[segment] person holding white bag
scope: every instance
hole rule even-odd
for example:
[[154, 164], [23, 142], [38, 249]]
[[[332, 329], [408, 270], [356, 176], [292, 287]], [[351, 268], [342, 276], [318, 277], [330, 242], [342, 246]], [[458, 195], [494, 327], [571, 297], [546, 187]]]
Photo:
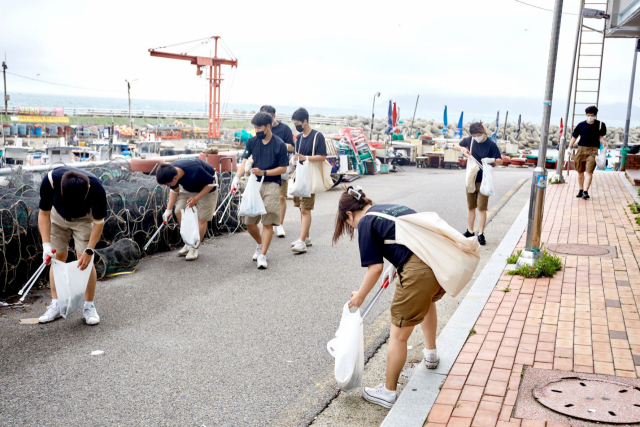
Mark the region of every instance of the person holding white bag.
[[[172, 214], [175, 206], [175, 214], [180, 225], [182, 221], [182, 216], [180, 212], [188, 208], [197, 208], [198, 226], [200, 237], [199, 242], [203, 241], [206, 233], [208, 221], [212, 221], [218, 201], [218, 189], [216, 171], [211, 165], [201, 159], [193, 158], [187, 158], [175, 161], [171, 164], [162, 164], [157, 168], [156, 179], [159, 184], [167, 185], [170, 189], [169, 198], [166, 209], [163, 215], [163, 220], [168, 221]], [[187, 261], [193, 261], [198, 259], [198, 247], [193, 247], [185, 243], [184, 247], [178, 252], [178, 256], [185, 256]]]
[[[92, 261], [95, 248], [101, 237], [107, 212], [107, 204], [106, 193], [99, 179], [91, 173], [68, 167], [59, 167], [47, 173], [41, 184], [38, 224], [43, 243], [43, 262], [49, 257], [54, 258], [59, 261], [66, 263], [70, 239], [73, 237], [79, 270], [85, 271], [91, 264], [91, 271], [85, 292], [83, 315], [87, 325], [97, 325], [100, 321], [94, 302], [97, 276]], [[39, 323], [48, 323], [62, 316], [52, 268], [50, 272], [50, 280], [52, 301], [43, 315], [39, 319]]]
[[[435, 303], [444, 296], [445, 292], [436, 278], [432, 269], [407, 247], [399, 244], [388, 242], [396, 239], [396, 222], [381, 216], [386, 216], [395, 218], [416, 213], [413, 209], [400, 205], [376, 205], [358, 188], [348, 187], [340, 197], [333, 240], [334, 245], [345, 234], [353, 239], [357, 230], [361, 262], [361, 267], [367, 267], [367, 272], [358, 291], [352, 292], [349, 307], [360, 307], [382, 274], [382, 280], [388, 277], [392, 280], [397, 269], [398, 281], [390, 310], [391, 314], [391, 330], [386, 359], [386, 382], [374, 388], [365, 387], [362, 392], [363, 399], [390, 409], [397, 399], [396, 389], [398, 380], [407, 357], [407, 341], [416, 325], [420, 325], [425, 339], [424, 359], [427, 368], [434, 369], [438, 366], [439, 360], [436, 345], [437, 313]], [[384, 259], [388, 260], [391, 264], [383, 273]]]
[[[311, 128], [309, 124], [309, 113], [305, 108], [300, 108], [292, 114], [292, 120], [298, 132], [295, 143], [295, 154], [293, 157], [293, 162], [309, 162], [311, 166], [316, 166], [312, 164], [326, 161], [327, 154], [326, 143], [323, 134]], [[301, 218], [301, 231], [299, 239], [295, 241], [291, 244], [293, 253], [307, 253], [307, 247], [312, 246], [312, 242], [310, 238], [310, 230], [312, 219], [311, 211], [314, 209], [315, 201], [315, 193], [312, 192], [311, 197], [294, 197], [294, 207], [300, 208]]]
[[[483, 159], [493, 159], [484, 161], [492, 166], [496, 165], [502, 165], [502, 156], [495, 142], [488, 137], [485, 129], [481, 122], [470, 124], [470, 131], [471, 136], [463, 139], [455, 149], [461, 151], [466, 155], [474, 159], [468, 159], [467, 168], [471, 167], [469, 163], [474, 160], [483, 165]], [[483, 171], [479, 170], [476, 176], [475, 183], [475, 191], [471, 192], [467, 189], [468, 220], [468, 225], [467, 230], [463, 233], [465, 237], [471, 237], [475, 235], [473, 231], [476, 214], [476, 207], [478, 210], [478, 226], [479, 230], [478, 241], [479, 245], [486, 245], [486, 240], [484, 234], [487, 216], [489, 196], [482, 194], [480, 190], [483, 176]]]
[[[266, 255], [273, 236], [274, 227], [280, 225], [280, 197], [281, 176], [286, 170], [289, 163], [287, 155], [287, 148], [283, 140], [272, 133], [271, 129], [273, 117], [266, 112], [259, 112], [253, 117], [252, 121], [257, 135], [249, 139], [246, 146], [245, 159], [238, 169], [231, 188], [238, 188], [239, 178], [245, 174], [249, 157], [253, 158], [251, 173], [256, 176], [261, 183], [260, 194], [265, 207], [266, 213], [260, 216], [243, 218], [249, 233], [254, 239], [257, 245], [253, 257], [259, 269], [266, 269], [268, 265]], [[258, 226], [261, 222], [263, 226], [261, 233]]]

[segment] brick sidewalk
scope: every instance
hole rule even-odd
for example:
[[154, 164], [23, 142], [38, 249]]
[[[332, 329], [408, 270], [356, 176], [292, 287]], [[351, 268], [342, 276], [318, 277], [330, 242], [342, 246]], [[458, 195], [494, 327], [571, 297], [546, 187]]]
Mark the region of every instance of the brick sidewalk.
[[[528, 279], [503, 273], [474, 328], [476, 333], [468, 339], [451, 370], [428, 417], [428, 427], [480, 427], [501, 426], [544, 427], [546, 422], [511, 418], [524, 365], [538, 368], [633, 377], [640, 375], [640, 318], [634, 294], [640, 296], [640, 268], [633, 251], [640, 252], [639, 229], [628, 207], [634, 200], [616, 172], [595, 172], [589, 201], [577, 199], [577, 174], [573, 171], [566, 185], [548, 185], [542, 236], [544, 244], [563, 243], [608, 245], [617, 247], [617, 258], [562, 256], [563, 268], [552, 278]], [[524, 247], [525, 233], [517, 246]], [[550, 427], [558, 424], [546, 423]]]

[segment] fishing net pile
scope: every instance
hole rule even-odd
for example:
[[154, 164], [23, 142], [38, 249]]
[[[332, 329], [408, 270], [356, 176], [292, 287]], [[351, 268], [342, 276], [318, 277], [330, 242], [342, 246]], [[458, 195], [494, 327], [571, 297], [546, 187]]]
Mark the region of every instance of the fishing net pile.
[[[162, 223], [162, 214], [165, 210], [168, 196], [168, 187], [158, 185], [154, 176], [131, 171], [129, 163], [119, 159], [99, 167], [85, 169], [101, 179], [107, 195], [108, 212], [101, 240], [96, 248], [95, 263], [99, 278], [133, 270], [143, 254], [141, 250]], [[0, 188], [0, 295], [14, 295], [42, 263], [42, 242], [38, 227], [39, 201], [39, 187], [46, 173], [25, 172], [17, 169]], [[239, 196], [234, 196], [228, 209], [219, 211], [214, 219], [209, 222], [205, 239], [234, 233], [242, 226], [238, 218]], [[182, 245], [178, 224], [174, 217], [169, 221], [146, 251], [150, 254], [174, 249]], [[222, 173], [217, 176], [220, 184], [219, 203], [227, 196], [230, 190], [232, 178], [230, 173]], [[69, 261], [76, 259], [71, 241]], [[47, 281], [48, 274], [42, 274], [40, 281]]]

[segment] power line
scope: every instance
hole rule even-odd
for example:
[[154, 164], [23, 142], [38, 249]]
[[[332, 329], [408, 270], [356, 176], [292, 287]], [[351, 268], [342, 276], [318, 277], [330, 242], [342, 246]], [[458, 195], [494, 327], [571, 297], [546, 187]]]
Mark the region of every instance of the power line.
[[[520, 0], [514, 0], [517, 2], [531, 7], [546, 11], [553, 12], [553, 10], [551, 9], [544, 8], [536, 5], [530, 4]], [[577, 16], [577, 14], [573, 13], [563, 12], [563, 14], [568, 15], [573, 15]]]
[[107, 92], [119, 92], [121, 91], [117, 91], [105, 89], [97, 89], [93, 88], [81, 87], [69, 85], [46, 81], [17, 74], [9, 72], [7, 72], [7, 74], [26, 79], [58, 86], [73, 88], [87, 90]]

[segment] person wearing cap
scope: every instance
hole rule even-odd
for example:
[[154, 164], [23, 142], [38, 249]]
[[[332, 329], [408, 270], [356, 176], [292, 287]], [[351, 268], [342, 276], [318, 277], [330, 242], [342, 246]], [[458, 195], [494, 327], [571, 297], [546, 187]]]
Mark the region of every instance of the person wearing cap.
[[579, 191], [576, 197], [585, 199], [586, 200], [590, 198], [588, 193], [592, 180], [593, 172], [596, 166], [596, 156], [601, 145], [605, 148], [608, 146], [605, 140], [606, 130], [606, 126], [603, 122], [596, 120], [598, 109], [596, 106], [589, 106], [585, 111], [587, 119], [576, 126], [573, 132], [569, 147], [570, 151], [577, 142], [578, 148], [574, 156], [575, 169], [578, 173]]
[[[286, 144], [288, 155], [288, 159], [290, 160], [294, 152], [293, 137], [292, 131], [290, 127], [276, 120], [276, 111], [274, 107], [269, 105], [261, 106], [260, 112], [265, 112], [271, 115], [273, 119], [273, 122], [271, 130], [273, 134], [281, 139]], [[288, 189], [289, 172], [285, 171], [281, 176], [281, 183], [279, 196], [280, 210], [280, 224], [276, 228], [276, 234], [279, 238], [283, 238], [286, 236], [283, 224], [285, 217], [287, 205], [286, 200]]]
[[[495, 159], [490, 166], [498, 165], [502, 165], [502, 156], [495, 142], [487, 136], [487, 133], [482, 123], [478, 122], [470, 125], [470, 136], [463, 139], [455, 149], [463, 152], [468, 156], [472, 156], [481, 164], [483, 158], [488, 158]], [[480, 193], [480, 189], [483, 173], [480, 169], [476, 176], [475, 185], [477, 190], [473, 193], [467, 193], [468, 215], [468, 227], [464, 235], [466, 237], [471, 237], [476, 234], [473, 232], [477, 207], [478, 213], [478, 230], [479, 228], [478, 243], [485, 246], [486, 242], [484, 233], [487, 217], [487, 213], [489, 197]]]

